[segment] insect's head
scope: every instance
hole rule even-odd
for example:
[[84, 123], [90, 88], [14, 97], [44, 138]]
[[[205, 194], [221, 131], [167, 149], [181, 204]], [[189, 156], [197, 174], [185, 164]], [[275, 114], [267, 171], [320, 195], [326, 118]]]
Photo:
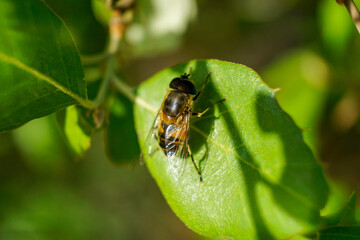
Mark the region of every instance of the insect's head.
[[179, 77], [173, 79], [170, 84], [170, 88], [174, 89], [187, 94], [194, 95], [196, 94], [196, 90], [195, 86], [191, 80], [189, 78], [190, 74], [187, 74], [185, 73]]

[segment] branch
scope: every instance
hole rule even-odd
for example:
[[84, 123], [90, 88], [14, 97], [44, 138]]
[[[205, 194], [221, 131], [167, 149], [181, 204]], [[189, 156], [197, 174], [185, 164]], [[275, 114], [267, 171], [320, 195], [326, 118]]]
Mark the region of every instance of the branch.
[[133, 89], [119, 78], [115, 75], [114, 74], [111, 80], [114, 87], [122, 94], [126, 97], [132, 102], [137, 104], [152, 112], [156, 113], [157, 111], [158, 110], [149, 104], [143, 99], [136, 96]]
[[344, 4], [349, 13], [360, 35], [360, 15], [359, 11], [353, 1], [354, 0], [336, 0], [338, 4]]

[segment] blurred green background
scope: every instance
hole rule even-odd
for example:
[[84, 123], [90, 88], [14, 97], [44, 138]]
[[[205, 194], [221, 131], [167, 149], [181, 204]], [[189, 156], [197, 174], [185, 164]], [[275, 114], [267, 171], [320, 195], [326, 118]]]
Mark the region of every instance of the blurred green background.
[[[322, 164], [329, 181], [335, 186], [337, 195], [329, 204], [340, 205], [352, 189], [360, 192], [360, 48], [359, 35], [345, 8], [336, 4], [336, 0], [267, 0], [240, 1], [192, 0], [137, 0], [133, 24], [128, 27], [119, 56], [123, 78], [131, 85], [135, 86], [162, 69], [188, 60], [214, 58], [244, 64], [256, 70], [270, 87], [282, 89], [277, 93], [280, 106], [292, 116], [297, 124], [304, 130], [304, 139]], [[184, 225], [172, 212], [146, 169], [133, 161], [129, 164], [115, 164], [107, 158], [105, 149], [104, 132], [100, 131], [95, 134], [91, 142], [91, 147], [84, 157], [75, 157], [68, 148], [68, 144], [53, 115], [45, 118], [34, 120], [16, 130], [0, 135], [0, 239], [202, 239]], [[100, 5], [104, 2], [81, 0], [47, 0], [47, 2], [69, 27], [82, 55], [98, 54], [105, 48], [107, 39], [106, 14]], [[91, 80], [96, 79], [98, 68], [88, 66], [85, 70], [91, 96]]]

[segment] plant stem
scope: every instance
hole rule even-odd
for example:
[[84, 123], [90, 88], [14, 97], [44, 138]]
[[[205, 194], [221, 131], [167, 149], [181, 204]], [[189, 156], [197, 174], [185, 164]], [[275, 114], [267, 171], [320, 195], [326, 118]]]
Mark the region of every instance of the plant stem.
[[108, 89], [110, 81], [115, 72], [116, 62], [116, 55], [118, 51], [120, 42], [122, 38], [124, 28], [121, 23], [121, 15], [114, 12], [113, 21], [115, 21], [115, 24], [111, 22], [110, 25], [110, 32], [109, 36], [110, 36], [107, 52], [107, 64], [105, 73], [104, 78], [103, 78], [97, 95], [95, 100], [94, 101], [95, 106], [100, 106], [103, 102], [106, 96], [106, 93]]
[[[132, 88], [123, 82], [115, 75], [116, 59], [116, 55], [119, 49], [119, 44], [123, 36], [126, 27], [129, 22], [123, 19], [124, 9], [118, 8], [120, 9], [115, 8], [110, 3], [109, 7], [113, 9], [113, 15], [111, 21], [109, 22], [110, 38], [107, 51], [107, 65], [106, 69], [105, 74], [100, 87], [96, 99], [92, 102], [96, 107], [100, 106], [106, 97], [106, 93], [108, 89], [110, 81], [112, 81], [117, 90], [125, 96], [131, 101], [138, 104], [151, 111], [156, 111], [152, 106], [148, 104], [142, 99], [136, 97]], [[94, 63], [100, 60], [101, 54], [99, 57], [89, 58], [87, 63]], [[133, 4], [127, 5], [128, 11], [132, 11]]]
[[352, 19], [359, 33], [360, 33], [360, 15], [359, 11], [356, 6], [353, 0], [342, 0], [340, 1], [336, 1], [340, 4], [344, 4]]
[[94, 55], [81, 55], [81, 59], [82, 63], [84, 66], [95, 65], [101, 63], [106, 59], [107, 55], [107, 53], [103, 52], [105, 53], [101, 53]]
[[115, 88], [132, 102], [137, 104], [141, 106], [150, 111], [155, 113], [157, 110], [156, 108], [149, 104], [143, 99], [136, 96], [133, 89], [116, 76], [114, 75], [111, 80]]
[[114, 73], [115, 69], [115, 58], [114, 54], [110, 54], [108, 58], [107, 65], [104, 77], [99, 88], [98, 94], [97, 95], [94, 101], [93, 101], [95, 106], [97, 107], [101, 105], [105, 98], [107, 90], [108, 90], [109, 83], [111, 78]]

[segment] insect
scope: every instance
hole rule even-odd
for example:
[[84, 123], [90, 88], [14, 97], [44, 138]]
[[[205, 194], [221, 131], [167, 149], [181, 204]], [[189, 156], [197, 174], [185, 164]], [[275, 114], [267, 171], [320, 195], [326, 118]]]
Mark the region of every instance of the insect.
[[[184, 169], [185, 163], [185, 159], [190, 156], [194, 167], [199, 176], [200, 182], [204, 182], [201, 173], [196, 165], [189, 143], [190, 125], [190, 120], [191, 116], [200, 117], [217, 104], [226, 100], [226, 98], [220, 100], [212, 104], [200, 113], [192, 112], [193, 102], [197, 100], [206, 85], [211, 74], [211, 71], [205, 79], [203, 84], [201, 90], [197, 92], [194, 84], [190, 79], [190, 74], [185, 73], [179, 77], [173, 79], [169, 84], [170, 89], [164, 99], [145, 143], [145, 147], [147, 147], [146, 154], [151, 155], [154, 147], [156, 151], [159, 147], [167, 157], [171, 170], [177, 179], [180, 177]], [[153, 140], [156, 140], [156, 145], [149, 143]]]

